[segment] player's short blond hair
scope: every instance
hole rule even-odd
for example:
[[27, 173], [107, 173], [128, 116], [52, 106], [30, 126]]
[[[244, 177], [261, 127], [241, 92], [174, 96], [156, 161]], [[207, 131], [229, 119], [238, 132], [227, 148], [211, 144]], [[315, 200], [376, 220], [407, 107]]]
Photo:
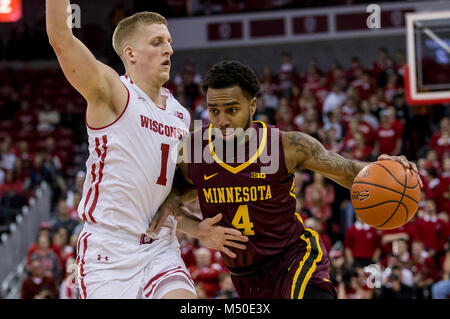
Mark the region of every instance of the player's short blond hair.
[[159, 14], [154, 12], [144, 11], [145, 12], [140, 12], [126, 18], [125, 18], [118, 23], [113, 34], [113, 47], [115, 51], [123, 61], [123, 48], [126, 40], [135, 33], [138, 32], [139, 27], [154, 24], [162, 24], [167, 26], [167, 20], [163, 16]]

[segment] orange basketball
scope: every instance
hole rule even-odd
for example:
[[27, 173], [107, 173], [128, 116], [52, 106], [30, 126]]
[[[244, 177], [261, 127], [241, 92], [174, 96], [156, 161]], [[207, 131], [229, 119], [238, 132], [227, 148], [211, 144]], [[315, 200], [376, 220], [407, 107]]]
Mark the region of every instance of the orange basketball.
[[395, 161], [385, 160], [372, 163], [361, 170], [354, 180], [351, 191], [352, 204], [355, 211], [362, 221], [375, 228], [382, 229], [392, 229], [400, 227], [410, 221], [417, 212], [420, 199], [420, 188], [418, 180], [411, 170], [407, 169], [401, 164]]

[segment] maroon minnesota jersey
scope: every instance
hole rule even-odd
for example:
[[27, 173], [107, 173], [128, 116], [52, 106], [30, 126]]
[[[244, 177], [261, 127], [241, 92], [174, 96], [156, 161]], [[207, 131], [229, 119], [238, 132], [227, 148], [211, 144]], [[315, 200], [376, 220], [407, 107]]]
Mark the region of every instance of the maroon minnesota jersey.
[[[222, 212], [223, 218], [219, 224], [226, 227], [234, 227], [250, 238], [246, 250], [232, 249], [238, 256], [234, 259], [222, 254], [228, 267], [235, 268], [248, 266], [262, 260], [281, 253], [294, 243], [298, 241], [304, 230], [300, 215], [296, 213], [296, 202], [294, 188], [294, 175], [288, 173], [285, 163], [282, 134], [279, 130], [262, 122], [252, 122], [257, 134], [253, 134], [245, 144], [245, 161], [236, 162], [238, 151], [235, 151], [234, 161], [223, 162], [216, 153], [214, 146], [211, 126], [205, 126], [200, 130], [191, 134], [189, 152], [188, 176], [193, 182], [198, 193], [201, 210], [204, 218], [210, 218]], [[264, 168], [274, 164], [274, 162], [268, 162], [267, 158], [277, 162], [278, 169], [267, 175]], [[199, 139], [201, 139], [201, 153], [203, 157], [199, 160]], [[252, 148], [250, 144], [258, 146]], [[197, 160], [194, 156], [197, 151]]]

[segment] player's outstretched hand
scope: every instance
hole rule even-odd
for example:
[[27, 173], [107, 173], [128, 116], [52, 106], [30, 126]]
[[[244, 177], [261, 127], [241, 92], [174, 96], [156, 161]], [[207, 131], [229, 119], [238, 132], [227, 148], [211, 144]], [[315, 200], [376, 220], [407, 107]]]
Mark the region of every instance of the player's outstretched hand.
[[179, 196], [171, 193], [159, 208], [146, 232], [151, 238], [156, 238], [160, 230], [168, 216], [172, 214], [179, 223], [182, 219], [181, 206], [181, 200]]
[[418, 169], [415, 163], [408, 161], [406, 157], [404, 155], [398, 156], [392, 156], [385, 154], [383, 154], [378, 157], [378, 160], [392, 160], [398, 162], [403, 165], [406, 169], [409, 169], [415, 174], [421, 188], [423, 188], [423, 184], [421, 178], [420, 178]]
[[243, 235], [238, 229], [224, 227], [216, 225], [222, 218], [222, 214], [219, 214], [211, 218], [207, 218], [200, 222], [198, 229], [198, 238], [202, 244], [208, 248], [221, 251], [228, 256], [235, 259], [237, 255], [228, 248], [233, 247], [239, 249], [244, 250], [248, 247], [244, 244], [248, 241], [248, 237]]

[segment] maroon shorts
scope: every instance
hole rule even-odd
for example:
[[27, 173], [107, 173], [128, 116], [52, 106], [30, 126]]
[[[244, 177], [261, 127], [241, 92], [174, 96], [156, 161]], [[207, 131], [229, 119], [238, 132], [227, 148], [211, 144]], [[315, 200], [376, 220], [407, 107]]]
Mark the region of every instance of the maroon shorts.
[[304, 299], [307, 285], [312, 285], [328, 292], [336, 298], [336, 293], [333, 285], [330, 280], [329, 273], [329, 262], [325, 248], [319, 237], [318, 233], [310, 229], [305, 229], [304, 233], [295, 244], [294, 244], [286, 251], [273, 262], [268, 261], [273, 265], [264, 268], [260, 267], [256, 273], [241, 275], [230, 269], [232, 273], [232, 280], [235, 288], [238, 294], [241, 299]]

